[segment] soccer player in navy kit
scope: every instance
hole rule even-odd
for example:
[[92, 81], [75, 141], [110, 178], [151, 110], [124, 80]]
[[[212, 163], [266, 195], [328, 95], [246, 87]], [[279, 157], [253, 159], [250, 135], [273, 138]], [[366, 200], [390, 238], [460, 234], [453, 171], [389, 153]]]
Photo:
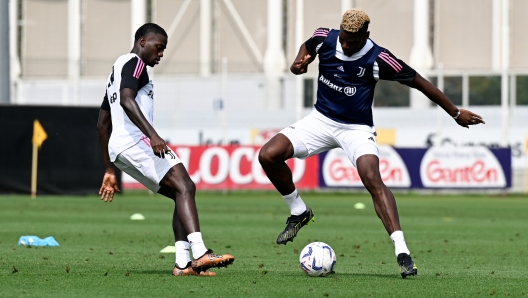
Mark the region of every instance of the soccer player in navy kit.
[[[153, 127], [153, 111], [154, 97], [153, 86], [146, 69], [147, 65], [153, 67], [159, 63], [167, 44], [167, 35], [164, 29], [153, 23], [143, 24], [136, 32], [134, 46], [130, 53], [120, 56], [116, 61], [109, 76], [97, 126], [105, 165], [105, 173], [100, 191], [101, 199], [105, 201], [112, 201], [115, 191], [118, 191], [113, 164], [153, 191], [174, 200], [175, 204], [172, 223], [175, 238], [176, 256], [175, 264], [172, 274], [176, 276], [194, 275], [199, 276], [214, 276], [216, 272], [206, 271], [213, 267], [224, 267], [234, 262], [234, 257], [228, 254], [218, 255], [207, 249], [202, 238], [195, 201], [195, 185], [179, 158], [169, 148]], [[190, 261], [190, 250], [195, 260]]]
[[305, 158], [338, 147], [342, 148], [357, 169], [363, 184], [372, 196], [376, 213], [381, 220], [395, 247], [395, 251], [402, 278], [417, 274], [417, 269], [411, 257], [401, 230], [395, 199], [392, 193], [382, 180], [379, 171], [379, 163], [375, 129], [372, 116], [372, 105], [375, 85], [378, 79], [396, 81], [421, 91], [432, 101], [440, 106], [462, 127], [483, 123], [482, 117], [467, 110], [458, 108], [438, 89], [386, 49], [375, 44], [369, 37], [368, 27], [370, 20], [367, 14], [360, 10], [352, 9], [344, 13], [339, 31], [320, 28], [301, 46], [295, 60], [289, 69], [296, 75], [306, 73], [308, 65], [319, 55], [319, 67], [317, 101], [311, 114], [283, 130], [263, 146], [259, 154], [259, 160], [268, 177], [276, 188], [283, 196], [290, 209], [291, 216], [287, 220], [285, 229], [277, 238], [277, 244], [285, 244], [293, 239], [301, 228], [313, 220], [314, 215], [311, 209], [305, 205], [293, 183], [291, 171], [284, 161], [290, 158]]

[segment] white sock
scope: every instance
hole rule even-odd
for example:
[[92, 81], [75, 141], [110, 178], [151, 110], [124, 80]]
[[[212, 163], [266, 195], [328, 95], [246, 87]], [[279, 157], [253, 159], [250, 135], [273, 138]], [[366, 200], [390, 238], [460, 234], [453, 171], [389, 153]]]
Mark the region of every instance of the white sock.
[[297, 189], [295, 189], [291, 194], [284, 196], [283, 197], [288, 205], [290, 209], [291, 214], [294, 215], [299, 215], [304, 212], [305, 212], [307, 208], [304, 202], [298, 193]]
[[191, 251], [192, 249], [193, 258], [195, 259], [202, 256], [206, 253], [207, 250], [202, 239], [202, 235], [201, 232], [195, 232], [188, 235], [187, 238], [189, 240]]
[[190, 245], [189, 242], [185, 241], [176, 241], [175, 244], [176, 251], [175, 255], [176, 259], [175, 261], [176, 265], [180, 268], [185, 268], [190, 261], [190, 254], [189, 249]]
[[395, 253], [397, 257], [400, 253], [405, 253], [409, 255], [410, 255], [410, 251], [408, 249], [405, 241], [404, 238], [403, 232], [400, 230], [393, 232], [390, 236], [394, 244], [395, 248]]

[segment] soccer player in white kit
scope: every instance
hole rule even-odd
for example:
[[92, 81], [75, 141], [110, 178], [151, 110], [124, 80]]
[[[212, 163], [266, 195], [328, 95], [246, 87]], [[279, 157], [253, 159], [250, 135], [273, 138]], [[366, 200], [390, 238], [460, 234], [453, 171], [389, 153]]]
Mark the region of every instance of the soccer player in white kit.
[[[216, 272], [206, 271], [213, 267], [224, 267], [234, 262], [234, 257], [228, 254], [217, 255], [205, 246], [201, 234], [195, 200], [196, 187], [180, 160], [157, 133], [153, 127], [153, 108], [154, 98], [153, 85], [147, 73], [146, 66], [153, 67], [159, 63], [167, 44], [167, 35], [164, 29], [153, 23], [143, 24], [136, 32], [134, 45], [131, 53], [120, 56], [114, 64], [106, 86], [106, 92], [101, 107], [97, 126], [105, 165], [105, 172], [102, 185], [99, 193], [105, 202], [112, 202], [115, 191], [119, 191], [116, 180], [113, 164], [140, 182], [151, 190], [174, 200], [175, 206], [172, 225], [175, 238], [176, 260], [172, 274], [178, 276], [188, 275], [207, 276], [214, 276]], [[195, 259], [191, 261], [189, 249]]]

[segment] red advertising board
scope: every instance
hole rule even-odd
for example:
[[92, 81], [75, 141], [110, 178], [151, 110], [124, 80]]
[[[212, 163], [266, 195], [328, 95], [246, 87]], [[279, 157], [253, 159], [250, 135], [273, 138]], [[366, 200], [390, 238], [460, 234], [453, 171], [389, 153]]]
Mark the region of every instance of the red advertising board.
[[[274, 189], [258, 161], [258, 153], [261, 147], [259, 146], [189, 146], [169, 145], [173, 150], [187, 169], [191, 178], [195, 183], [198, 189], [222, 190], [225, 189]], [[295, 159], [291, 159], [287, 161], [288, 166], [292, 169], [293, 179], [295, 184], [298, 189], [314, 189], [318, 187], [318, 157], [314, 156], [305, 160]], [[143, 186], [131, 178], [123, 176], [123, 187], [128, 189], [141, 188], [145, 188]]]

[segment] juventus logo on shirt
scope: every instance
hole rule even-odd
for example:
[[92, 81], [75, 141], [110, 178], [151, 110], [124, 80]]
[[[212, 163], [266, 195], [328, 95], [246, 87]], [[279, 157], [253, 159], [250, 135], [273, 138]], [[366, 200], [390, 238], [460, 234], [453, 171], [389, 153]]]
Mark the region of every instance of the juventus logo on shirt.
[[358, 75], [357, 73], [358, 77], [362, 77], [363, 76], [365, 72], [365, 68], [361, 67], [359, 67], [359, 71]]

